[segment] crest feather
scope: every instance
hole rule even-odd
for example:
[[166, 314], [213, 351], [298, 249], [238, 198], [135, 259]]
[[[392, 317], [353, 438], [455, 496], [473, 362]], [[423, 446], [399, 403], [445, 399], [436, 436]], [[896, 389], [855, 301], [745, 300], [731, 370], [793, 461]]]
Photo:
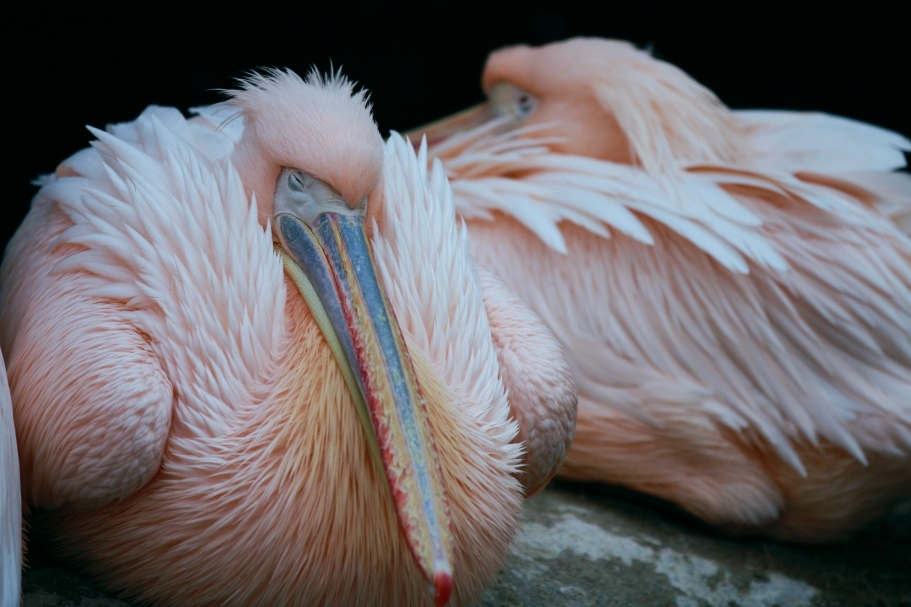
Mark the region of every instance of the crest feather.
[[[238, 148], [237, 163], [243, 175], [247, 167], [255, 180], [251, 189], [264, 189], [257, 195], [271, 197], [274, 184], [260, 181], [285, 166], [305, 171], [325, 181], [338, 190], [349, 204], [356, 205], [375, 189], [380, 182], [383, 160], [383, 142], [371, 113], [367, 95], [364, 91], [356, 91], [353, 83], [339, 72], [322, 75], [314, 69], [303, 79], [291, 70], [271, 69], [250, 75], [241, 81], [241, 89], [228, 92], [229, 104], [243, 111], [246, 124], [244, 138]], [[270, 172], [261, 169], [263, 161], [269, 166]]]

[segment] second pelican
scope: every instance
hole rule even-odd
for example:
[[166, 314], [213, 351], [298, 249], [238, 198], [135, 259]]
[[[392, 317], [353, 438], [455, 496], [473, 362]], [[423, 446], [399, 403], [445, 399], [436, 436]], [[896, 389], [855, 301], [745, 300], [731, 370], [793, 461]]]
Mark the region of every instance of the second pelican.
[[538, 48], [517, 46], [492, 53], [483, 74], [488, 102], [424, 129], [453, 184], [459, 213], [468, 221], [472, 254], [502, 276], [563, 341], [581, 391], [576, 436], [561, 476], [621, 484], [670, 500], [709, 522], [735, 532], [760, 532], [792, 540], [818, 541], [836, 537], [873, 519], [911, 489], [911, 177], [899, 172], [911, 142], [897, 134], [843, 118], [812, 113], [731, 110], [681, 70], [621, 41], [575, 39]]

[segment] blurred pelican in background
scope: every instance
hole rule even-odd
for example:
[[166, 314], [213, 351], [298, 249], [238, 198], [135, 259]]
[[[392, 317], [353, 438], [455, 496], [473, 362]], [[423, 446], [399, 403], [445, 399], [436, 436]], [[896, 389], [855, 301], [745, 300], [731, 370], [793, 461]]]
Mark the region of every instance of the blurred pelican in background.
[[840, 536], [876, 517], [911, 488], [911, 175], [899, 172], [911, 143], [901, 135], [848, 119], [817, 113], [731, 110], [681, 70], [621, 41], [576, 39], [536, 48], [517, 46], [492, 53], [481, 78], [487, 102], [412, 133], [429, 137], [431, 158], [440, 158], [453, 185], [458, 213], [467, 221], [471, 252], [543, 318], [567, 350], [580, 393], [576, 436], [560, 477], [617, 484], [669, 500], [710, 523], [735, 533], [762, 533], [793, 541], [822, 541]]

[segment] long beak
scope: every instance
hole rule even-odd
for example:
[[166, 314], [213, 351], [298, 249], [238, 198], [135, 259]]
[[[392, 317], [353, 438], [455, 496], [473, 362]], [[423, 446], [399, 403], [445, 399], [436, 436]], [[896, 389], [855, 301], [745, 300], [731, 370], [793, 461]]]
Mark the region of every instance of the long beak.
[[364, 215], [327, 211], [317, 215], [307, 224], [290, 212], [275, 216], [275, 231], [286, 253], [285, 266], [313, 310], [318, 323], [329, 325], [327, 339], [336, 355], [365, 427], [373, 455], [381, 461], [400, 524], [413, 557], [424, 577], [434, 586], [437, 606], [446, 605], [452, 590], [452, 540], [448, 507], [439, 460], [424, 401], [403, 337], [384, 290], [378, 281], [375, 264], [364, 228]]
[[414, 128], [404, 134], [414, 142], [420, 142], [425, 134], [427, 138], [427, 145], [431, 147], [455, 134], [469, 130], [487, 123], [497, 118], [492, 111], [489, 102], [483, 102], [477, 105], [461, 111], [426, 125]]

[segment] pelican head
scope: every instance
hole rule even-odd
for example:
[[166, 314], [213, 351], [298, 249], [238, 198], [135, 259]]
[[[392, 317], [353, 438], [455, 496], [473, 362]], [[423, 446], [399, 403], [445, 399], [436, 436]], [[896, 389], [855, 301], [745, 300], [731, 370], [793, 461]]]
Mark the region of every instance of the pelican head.
[[380, 204], [383, 146], [364, 93], [353, 93], [351, 83], [340, 76], [323, 79], [313, 72], [305, 82], [292, 72], [274, 72], [268, 76], [253, 76], [232, 98], [246, 118], [245, 133], [233, 157], [244, 182], [258, 202], [260, 215], [270, 219], [274, 236], [287, 270], [311, 309], [337, 359], [365, 429], [374, 458], [384, 472], [400, 525], [413, 557], [424, 577], [434, 585], [437, 604], [446, 604], [452, 589], [452, 538], [446, 493], [425, 401], [401, 331], [380, 280], [366, 230], [368, 215]]
[[575, 38], [538, 47], [519, 45], [498, 50], [489, 56], [482, 75], [482, 85], [487, 101], [434, 123], [414, 129], [409, 133], [413, 140], [425, 132], [430, 144], [439, 143], [458, 133], [523, 130], [518, 135], [545, 139], [552, 151], [627, 164], [639, 164], [647, 170], [658, 170], [672, 158], [684, 158], [695, 163], [734, 158], [741, 135], [730, 113], [713, 93], [675, 66], [656, 59], [628, 42], [595, 38]]

